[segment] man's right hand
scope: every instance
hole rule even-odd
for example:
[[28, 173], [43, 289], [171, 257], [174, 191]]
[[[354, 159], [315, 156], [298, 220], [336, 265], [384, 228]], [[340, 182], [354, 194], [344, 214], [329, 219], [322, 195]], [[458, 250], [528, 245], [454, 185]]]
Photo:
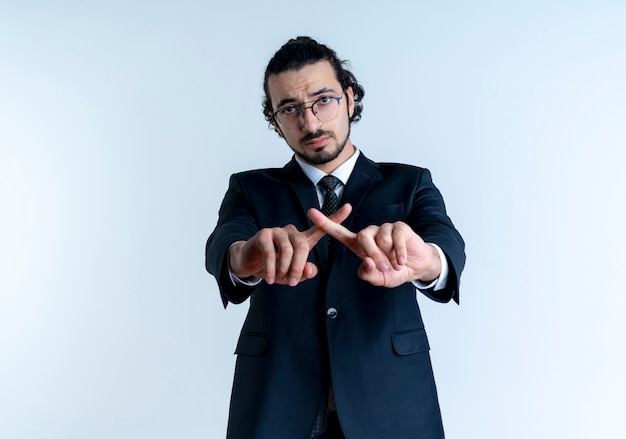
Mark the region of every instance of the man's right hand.
[[[229, 249], [229, 266], [232, 274], [241, 279], [252, 277], [262, 278], [269, 284], [275, 283], [285, 285], [295, 286], [302, 281], [310, 279], [317, 275], [318, 269], [314, 264], [308, 261], [309, 253], [317, 243], [326, 233], [316, 226], [302, 232], [298, 231], [292, 224], [282, 227], [268, 228], [262, 229], [247, 241], [242, 241], [235, 244]], [[345, 204], [330, 217], [335, 223], [341, 223], [348, 217], [352, 209], [349, 204]]]

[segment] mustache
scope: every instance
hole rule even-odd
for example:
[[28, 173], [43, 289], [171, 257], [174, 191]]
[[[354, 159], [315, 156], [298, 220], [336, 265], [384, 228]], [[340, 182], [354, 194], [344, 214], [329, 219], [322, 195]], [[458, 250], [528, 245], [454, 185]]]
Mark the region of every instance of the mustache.
[[310, 133], [307, 134], [300, 139], [300, 143], [303, 144], [310, 141], [323, 136], [327, 136], [332, 137], [332, 132], [328, 131], [321, 130], [317, 130], [316, 132]]

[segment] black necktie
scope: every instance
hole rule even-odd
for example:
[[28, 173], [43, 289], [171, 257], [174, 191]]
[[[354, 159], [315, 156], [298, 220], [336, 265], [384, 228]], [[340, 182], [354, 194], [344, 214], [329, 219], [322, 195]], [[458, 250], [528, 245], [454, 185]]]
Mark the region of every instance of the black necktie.
[[336, 193], [335, 192], [335, 188], [340, 184], [340, 180], [338, 178], [331, 175], [327, 175], [321, 179], [318, 183], [325, 191], [324, 200], [321, 210], [326, 216], [330, 216], [331, 214], [335, 213], [339, 206], [339, 201]]

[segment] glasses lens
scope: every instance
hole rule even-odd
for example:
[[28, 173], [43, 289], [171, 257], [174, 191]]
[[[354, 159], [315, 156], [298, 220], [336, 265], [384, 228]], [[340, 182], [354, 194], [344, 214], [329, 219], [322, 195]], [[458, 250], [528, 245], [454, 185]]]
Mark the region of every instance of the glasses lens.
[[319, 120], [323, 122], [331, 121], [337, 117], [339, 112], [339, 99], [332, 97], [324, 97], [313, 104], [312, 110]]
[[280, 110], [276, 113], [276, 116], [281, 125], [286, 126], [292, 126], [296, 125], [299, 121], [300, 115], [300, 111], [295, 107], [288, 107]]

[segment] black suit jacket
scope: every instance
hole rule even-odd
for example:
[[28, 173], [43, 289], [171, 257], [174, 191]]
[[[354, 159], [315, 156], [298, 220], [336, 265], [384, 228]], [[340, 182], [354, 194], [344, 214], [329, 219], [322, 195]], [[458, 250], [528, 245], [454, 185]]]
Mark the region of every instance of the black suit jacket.
[[[356, 277], [361, 260], [341, 244], [329, 246], [322, 238], [308, 258], [320, 268], [317, 276], [294, 287], [260, 283], [256, 288], [233, 284], [228, 277], [227, 256], [229, 246], [235, 241], [246, 240], [262, 228], [292, 224], [301, 231], [313, 226], [306, 214], [309, 207], [319, 207], [315, 188], [293, 158], [284, 168], [250, 171], [233, 175], [219, 213], [218, 223], [206, 245], [206, 268], [216, 277], [224, 306], [229, 302], [240, 303], [250, 297], [250, 306], [236, 349], [237, 357], [227, 436], [233, 439], [256, 438], [307, 438], [326, 393], [331, 377], [337, 411], [346, 437], [363, 439], [400, 438], [443, 438], [443, 430], [429, 354], [429, 345], [416, 299], [415, 287], [409, 283], [390, 289], [372, 286]], [[399, 221], [407, 222], [425, 241], [437, 244], [445, 252], [450, 268], [447, 288], [439, 292], [423, 291], [431, 299], [442, 302], [459, 299], [459, 278], [465, 262], [464, 243], [446, 213], [443, 200], [426, 169], [400, 164], [374, 163], [361, 154], [345, 187], [340, 204], [351, 202], [354, 211], [342, 224], [355, 232], [371, 224]]]

